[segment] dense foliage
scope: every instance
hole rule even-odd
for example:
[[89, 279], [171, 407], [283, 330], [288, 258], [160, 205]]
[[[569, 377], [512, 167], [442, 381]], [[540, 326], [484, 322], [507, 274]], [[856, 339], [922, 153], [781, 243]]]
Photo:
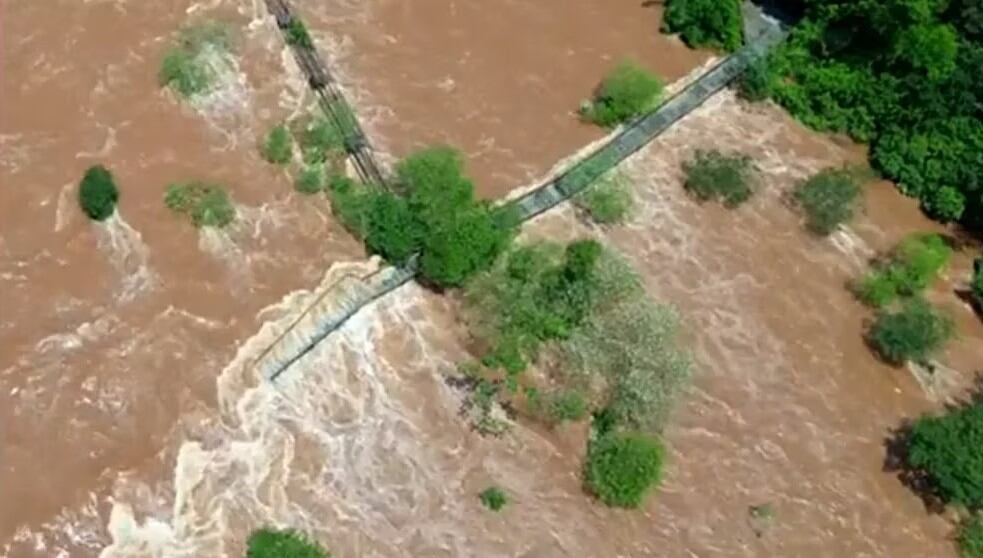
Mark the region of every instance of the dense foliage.
[[720, 200], [726, 207], [736, 207], [748, 200], [753, 192], [751, 183], [752, 177], [752, 167], [750, 158], [746, 156], [725, 154], [715, 150], [709, 151], [699, 150], [692, 159], [683, 164], [683, 169], [686, 175], [684, 186], [687, 190], [701, 201]]
[[264, 158], [271, 163], [281, 165], [288, 163], [291, 159], [293, 151], [293, 139], [289, 131], [285, 125], [278, 125], [269, 132], [262, 146], [262, 153]]
[[500, 488], [495, 486], [493, 486], [486, 489], [479, 494], [479, 499], [485, 507], [493, 511], [500, 511], [508, 502], [507, 494]]
[[945, 502], [959, 504], [972, 508], [983, 508], [983, 403], [975, 402], [952, 410], [940, 416], [925, 415], [914, 422], [909, 440], [907, 460], [910, 466], [927, 474]]
[[168, 86], [181, 95], [187, 97], [207, 92], [213, 84], [216, 76], [208, 61], [208, 56], [227, 51], [231, 43], [230, 34], [225, 26], [215, 23], [208, 23], [186, 28], [181, 31], [176, 44], [166, 52], [158, 76], [160, 86]]
[[983, 80], [978, 78], [983, 64], [983, 44], [980, 33], [981, 8], [978, 0], [805, 0], [805, 19], [795, 27], [789, 40], [771, 56], [769, 88], [772, 95], [805, 123], [819, 129], [849, 133], [855, 139], [872, 142], [872, 163], [910, 195], [919, 198], [928, 214], [942, 221], [960, 220], [975, 227], [983, 224]]
[[196, 227], [223, 227], [229, 224], [235, 219], [236, 211], [226, 191], [220, 186], [197, 181], [172, 184], [167, 188], [164, 199], [166, 206], [176, 212], [188, 215]]
[[840, 224], [847, 222], [852, 218], [860, 191], [855, 178], [848, 170], [828, 169], [814, 175], [799, 185], [794, 192], [794, 198], [805, 213], [807, 218], [806, 222], [809, 229], [818, 235], [827, 235], [834, 231]]
[[629, 218], [634, 206], [634, 200], [629, 181], [623, 174], [612, 172], [602, 177], [596, 181], [574, 199], [575, 204], [587, 213], [592, 220], [600, 224], [612, 224], [623, 223]]
[[101, 221], [111, 216], [115, 209], [119, 197], [119, 193], [111, 172], [102, 165], [97, 165], [87, 169], [80, 183], [79, 192], [79, 203], [82, 209], [91, 219]]
[[306, 194], [315, 194], [324, 190], [326, 185], [327, 180], [325, 170], [325, 164], [317, 164], [305, 165], [296, 179], [295, 184], [295, 189], [300, 192]]
[[601, 126], [612, 127], [636, 117], [652, 109], [659, 103], [663, 89], [661, 80], [633, 62], [623, 62], [610, 74], [606, 77], [598, 88], [592, 101], [584, 105], [581, 110], [582, 116], [587, 120]]
[[295, 530], [279, 530], [264, 528], [256, 531], [251, 534], [247, 542], [247, 558], [330, 558], [329, 554], [321, 545]]
[[588, 489], [606, 505], [629, 508], [636, 508], [642, 503], [647, 492], [660, 481], [663, 462], [664, 451], [660, 442], [656, 439], [638, 433], [607, 433], [590, 443], [584, 471], [584, 478]]
[[970, 284], [970, 291], [979, 308], [983, 309], [983, 257], [975, 259], [973, 274]]
[[952, 251], [944, 238], [939, 235], [930, 233], [916, 233], [910, 235], [903, 240], [886, 261], [879, 262], [871, 272], [861, 280], [857, 287], [857, 293], [860, 299], [869, 305], [876, 307], [885, 306], [900, 297], [913, 296], [923, 291], [936, 277], [949, 261]]
[[304, 161], [309, 164], [323, 163], [329, 157], [338, 155], [344, 151], [345, 130], [322, 114], [318, 114], [309, 120], [299, 135], [301, 148]]
[[731, 51], [737, 50], [741, 46], [743, 34], [743, 18], [741, 8], [741, 0], [669, 0], [664, 15], [664, 30], [673, 33], [679, 33], [687, 44], [694, 47], [708, 47]]
[[305, 49], [313, 49], [313, 41], [304, 23], [298, 17], [293, 17], [285, 30], [286, 38], [286, 42], [290, 45]]
[[508, 210], [498, 209], [474, 197], [473, 184], [463, 174], [462, 162], [458, 153], [448, 148], [432, 148], [412, 155], [398, 164], [396, 170], [398, 182], [407, 195], [402, 197], [378, 188], [358, 185], [346, 180], [334, 180], [331, 187], [333, 209], [347, 226], [362, 236], [370, 250], [397, 265], [405, 264], [411, 255], [420, 253], [420, 271], [424, 277], [438, 287], [459, 287], [469, 276], [490, 266], [509, 243], [514, 225]]
[[983, 516], [978, 514], [965, 521], [960, 527], [957, 539], [962, 558], [983, 558]]
[[935, 310], [926, 302], [918, 297], [905, 302], [898, 311], [883, 311], [879, 313], [869, 332], [869, 340], [884, 360], [896, 364], [901, 364], [908, 361], [924, 362], [945, 344], [954, 334], [954, 324], [950, 317]]

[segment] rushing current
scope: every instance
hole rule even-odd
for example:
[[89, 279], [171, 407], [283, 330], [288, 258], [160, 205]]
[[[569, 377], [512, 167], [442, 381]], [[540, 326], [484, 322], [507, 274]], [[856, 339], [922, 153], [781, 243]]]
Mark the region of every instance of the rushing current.
[[[574, 208], [564, 205], [525, 226], [524, 237], [564, 239], [593, 235], [624, 254], [642, 273], [651, 296], [679, 309], [696, 375], [666, 434], [670, 454], [666, 481], [640, 512], [609, 511], [583, 495], [579, 475], [585, 435], [583, 424], [551, 431], [518, 422], [503, 439], [481, 438], [458, 416], [463, 395], [444, 380], [470, 354], [457, 300], [410, 283], [365, 309], [272, 384], [258, 375], [256, 360], [277, 349], [278, 335], [317, 300], [350, 295], [350, 283], [379, 267], [335, 221], [325, 199], [296, 194], [289, 175], [261, 160], [257, 146], [270, 126], [303, 113], [312, 102], [305, 84], [261, 1], [48, 0], [0, 4], [0, 417], [4, 436], [0, 464], [0, 555], [12, 557], [241, 557], [248, 532], [265, 524], [303, 529], [341, 557], [782, 556], [954, 557], [947, 521], [928, 512], [883, 466], [883, 439], [900, 420], [938, 406], [964, 386], [983, 360], [983, 326], [952, 293], [969, 261], [961, 254], [930, 297], [955, 315], [960, 336], [939, 359], [947, 366], [931, 377], [880, 365], [861, 340], [868, 314], [843, 287], [874, 256], [914, 230], [937, 230], [886, 182], [867, 185], [865, 213], [826, 241], [807, 235], [785, 198], [794, 183], [817, 169], [863, 159], [855, 147], [808, 132], [773, 105], [748, 106], [723, 91], [624, 164], [640, 204], [630, 224], [608, 229], [587, 224]], [[304, 0], [295, 4], [387, 161], [437, 141], [461, 147], [482, 195], [491, 198], [530, 184], [603, 133], [577, 122], [575, 111], [606, 70], [630, 56], [672, 82], [697, 68], [710, 57], [658, 33], [661, 7], [623, 0], [466, 2], [462, 1]], [[191, 104], [158, 85], [159, 62], [183, 24], [221, 20], [234, 31], [233, 56], [222, 65], [220, 88]], [[753, 157], [761, 178], [754, 200], [736, 211], [695, 203], [682, 192], [680, 164], [696, 149], [742, 150]], [[224, 231], [197, 230], [162, 204], [167, 183], [199, 178], [227, 185], [240, 219]], [[86, 167], [107, 164], [121, 185], [120, 211], [103, 224], [91, 223], [76, 208], [77, 183]], [[505, 488], [515, 500], [502, 515], [485, 513], [474, 495], [491, 483]], [[748, 507], [771, 504], [776, 519], [760, 537], [749, 520]]]

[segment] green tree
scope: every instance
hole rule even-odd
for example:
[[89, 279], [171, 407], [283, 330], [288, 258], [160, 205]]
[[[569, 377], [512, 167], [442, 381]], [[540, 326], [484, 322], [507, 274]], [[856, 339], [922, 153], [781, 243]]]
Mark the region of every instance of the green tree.
[[79, 203], [83, 211], [93, 220], [101, 221], [106, 219], [114, 213], [119, 196], [119, 192], [111, 172], [102, 165], [96, 165], [87, 169], [80, 183], [79, 192]]
[[954, 324], [949, 316], [937, 312], [926, 302], [918, 298], [907, 301], [899, 311], [883, 311], [877, 317], [869, 332], [869, 338], [875, 349], [886, 361], [896, 364], [901, 364], [907, 361], [924, 362], [943, 346], [954, 334]]
[[794, 197], [797, 203], [806, 212], [808, 228], [819, 235], [827, 235], [833, 232], [839, 225], [852, 219], [860, 189], [854, 177], [849, 171], [837, 169], [827, 169], [814, 175], [797, 186], [794, 192]]
[[307, 165], [302, 169], [295, 182], [295, 189], [300, 192], [306, 194], [315, 194], [324, 190], [326, 184], [326, 180], [324, 164], [315, 164]]
[[609, 433], [590, 443], [585, 468], [585, 482], [588, 489], [606, 505], [627, 508], [636, 508], [641, 505], [648, 491], [660, 482], [664, 456], [663, 447], [658, 440], [641, 434], [631, 433]]
[[636, 117], [655, 107], [659, 102], [663, 89], [661, 80], [633, 62], [627, 61], [622, 63], [610, 74], [603, 81], [598, 89], [592, 102], [582, 107], [581, 114], [587, 120], [603, 127], [612, 127]]
[[983, 516], [976, 514], [963, 522], [960, 527], [957, 538], [962, 558], [983, 558]]
[[983, 506], [983, 403], [976, 402], [951, 410], [940, 416], [924, 415], [914, 423], [909, 440], [907, 459], [910, 466], [927, 474], [937, 489], [939, 494], [946, 502], [976, 508]]
[[673, 33], [680, 33], [686, 43], [694, 47], [709, 47], [732, 51], [736, 50], [741, 46], [743, 33], [743, 21], [740, 0], [669, 0], [664, 16], [664, 29]]
[[290, 530], [277, 530], [269, 528], [264, 528], [255, 531], [251, 534], [247, 542], [247, 558], [330, 558], [330, 554], [319, 544], [298, 531]]
[[924, 72], [929, 79], [937, 80], [950, 74], [956, 68], [956, 58], [958, 47], [957, 37], [951, 26], [943, 24], [920, 24], [906, 29], [901, 32], [895, 44], [894, 54], [897, 59], [902, 60], [916, 70]]
[[365, 241], [371, 251], [382, 256], [388, 261], [396, 265], [404, 265], [412, 255], [420, 249], [422, 238], [424, 234], [423, 225], [411, 211], [405, 199], [392, 195], [380, 194], [373, 197], [368, 209]]

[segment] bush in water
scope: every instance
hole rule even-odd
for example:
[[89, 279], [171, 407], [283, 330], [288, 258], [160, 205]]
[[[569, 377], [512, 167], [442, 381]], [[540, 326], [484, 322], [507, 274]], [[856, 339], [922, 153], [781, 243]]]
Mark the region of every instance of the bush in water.
[[948, 503], [957, 504], [973, 508], [983, 507], [983, 402], [973, 402], [938, 416], [926, 415], [921, 417], [913, 424], [908, 442], [907, 462], [909, 466], [927, 474], [942, 498]]
[[575, 204], [586, 212], [593, 221], [602, 224], [613, 224], [622, 223], [627, 220], [631, 213], [634, 205], [634, 199], [627, 179], [623, 174], [613, 173], [601, 178], [591, 185], [574, 199]]
[[936, 312], [926, 301], [916, 298], [907, 301], [901, 309], [895, 312], [883, 311], [877, 317], [869, 332], [869, 338], [875, 349], [886, 361], [896, 364], [901, 364], [908, 361], [924, 362], [950, 339], [955, 331], [952, 319], [946, 315]]
[[588, 490], [606, 505], [627, 508], [636, 508], [641, 505], [647, 492], [661, 480], [664, 450], [658, 439], [635, 433], [610, 433], [590, 442], [584, 472], [585, 483]]
[[87, 169], [80, 184], [79, 191], [79, 202], [82, 209], [91, 219], [101, 221], [111, 216], [115, 209], [119, 197], [119, 193], [111, 172], [102, 165], [97, 165]]
[[293, 150], [293, 140], [286, 126], [281, 124], [273, 128], [268, 134], [263, 145], [262, 152], [264, 158], [269, 162], [274, 164], [283, 165], [289, 162], [292, 156]]
[[612, 127], [638, 116], [655, 107], [659, 103], [663, 88], [661, 80], [633, 62], [624, 62], [603, 80], [593, 100], [582, 108], [581, 113], [585, 119], [601, 126]]
[[294, 530], [279, 530], [264, 528], [253, 532], [247, 542], [247, 558], [330, 558], [330, 554], [317, 542]]
[[219, 186], [196, 181], [181, 183], [176, 183], [169, 186], [165, 194], [164, 200], [167, 207], [176, 212], [188, 215], [196, 227], [223, 227], [231, 223], [236, 216], [236, 212], [226, 191]]
[[295, 182], [295, 189], [300, 192], [306, 194], [315, 194], [323, 191], [325, 187], [326, 179], [324, 164], [316, 164], [306, 165], [301, 171]]
[[888, 261], [881, 264], [861, 280], [857, 287], [857, 294], [862, 301], [874, 307], [881, 307], [891, 302], [900, 296], [913, 296], [923, 291], [936, 277], [949, 261], [952, 251], [943, 237], [933, 233], [915, 233], [906, 237], [893, 251]]
[[737, 50], [741, 45], [743, 34], [743, 19], [740, 0], [669, 0], [664, 15], [664, 30], [673, 33], [680, 33], [684, 41], [692, 47], [709, 47], [732, 51]]
[[853, 175], [849, 171], [841, 169], [826, 169], [814, 175], [797, 186], [793, 194], [796, 201], [806, 214], [808, 228], [815, 233], [824, 236], [834, 231], [839, 225], [852, 219], [860, 189]]
[[500, 487], [493, 486], [486, 489], [479, 494], [479, 499], [486, 508], [496, 512], [501, 510], [508, 502], [508, 498], [506, 494]]
[[217, 23], [208, 23], [186, 28], [181, 31], [177, 44], [166, 52], [158, 76], [160, 86], [168, 86], [184, 97], [190, 97], [208, 91], [215, 79], [214, 73], [210, 68], [205, 58], [209, 52], [227, 52], [231, 43], [229, 31], [225, 26]]
[[682, 165], [686, 176], [684, 187], [701, 201], [721, 200], [726, 207], [736, 207], [748, 200], [753, 192], [751, 185], [752, 167], [750, 158], [742, 155], [728, 155], [715, 150], [709, 151], [696, 151], [695, 157]]

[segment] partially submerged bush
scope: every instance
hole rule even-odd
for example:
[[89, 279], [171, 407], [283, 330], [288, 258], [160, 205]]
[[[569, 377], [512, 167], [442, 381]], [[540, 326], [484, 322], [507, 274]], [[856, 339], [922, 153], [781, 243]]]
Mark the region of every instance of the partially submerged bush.
[[313, 41], [304, 23], [298, 17], [293, 17], [290, 21], [285, 31], [286, 35], [286, 42], [290, 45], [305, 49], [313, 49]]
[[641, 434], [629, 433], [612, 433], [603, 436], [590, 443], [584, 471], [585, 485], [600, 500], [607, 505], [628, 508], [636, 508], [641, 505], [648, 491], [660, 482], [664, 451], [659, 440]]
[[742, 155], [728, 155], [716, 150], [708, 151], [699, 150], [692, 159], [682, 164], [686, 177], [683, 187], [701, 201], [720, 200], [726, 207], [736, 207], [749, 199], [753, 192], [751, 182], [753, 170], [750, 157]]
[[310, 539], [300, 532], [292, 530], [279, 530], [264, 528], [251, 533], [247, 543], [247, 558], [330, 558], [329, 553], [318, 543]]
[[950, 259], [952, 250], [942, 236], [932, 233], [916, 233], [908, 236], [895, 248], [887, 261], [877, 265], [875, 269], [862, 279], [857, 287], [857, 294], [862, 301], [874, 307], [882, 307], [902, 296], [912, 296], [921, 292], [934, 280]]
[[692, 47], [709, 47], [732, 51], [737, 50], [741, 45], [743, 34], [743, 20], [740, 0], [669, 0], [664, 16], [664, 30], [673, 33], [680, 33], [684, 41]]
[[983, 558], [983, 516], [976, 514], [962, 523], [960, 527], [957, 539], [962, 558]]
[[508, 498], [505, 492], [498, 487], [493, 486], [486, 489], [479, 494], [479, 498], [483, 505], [490, 510], [497, 512], [501, 510], [508, 502]]
[[627, 220], [634, 206], [634, 200], [627, 177], [617, 172], [613, 172], [604, 176], [595, 182], [575, 198], [575, 203], [589, 215], [591, 219], [600, 224], [609, 224], [622, 223]]
[[231, 223], [236, 216], [236, 212], [226, 191], [221, 186], [195, 181], [182, 183], [176, 183], [169, 186], [165, 194], [164, 200], [167, 207], [176, 212], [188, 215], [196, 227], [223, 227]]
[[765, 100], [770, 96], [771, 86], [771, 76], [766, 58], [761, 58], [754, 61], [749, 65], [741, 76], [738, 81], [738, 93], [741, 98], [751, 102], [760, 102]]
[[295, 189], [300, 192], [306, 194], [315, 194], [324, 190], [326, 185], [326, 173], [324, 164], [312, 164], [306, 166], [302, 169], [295, 182]]
[[96, 165], [87, 169], [80, 183], [79, 192], [79, 203], [82, 209], [91, 219], [99, 221], [104, 220], [113, 214], [119, 197], [119, 193], [111, 172], [102, 165]]
[[273, 164], [283, 165], [287, 163], [291, 160], [293, 151], [293, 139], [289, 131], [286, 126], [281, 124], [273, 128], [268, 134], [265, 140], [262, 148], [262, 152], [264, 159]]
[[228, 51], [231, 43], [228, 29], [219, 23], [207, 23], [186, 28], [181, 31], [176, 45], [166, 52], [158, 75], [160, 86], [168, 86], [184, 97], [189, 97], [207, 92], [212, 86], [216, 78], [215, 72], [209, 64], [208, 57]]
[[908, 442], [907, 460], [909, 466], [928, 475], [939, 495], [948, 503], [957, 504], [973, 508], [983, 507], [983, 403], [976, 402], [951, 410], [940, 416], [924, 415], [913, 424]]
[[954, 334], [954, 326], [951, 318], [936, 311], [925, 301], [916, 298], [907, 301], [899, 311], [882, 311], [877, 317], [869, 332], [869, 338], [875, 349], [886, 361], [896, 364], [901, 364], [908, 361], [924, 362], [943, 346]]
[[582, 116], [587, 120], [601, 126], [612, 127], [636, 117], [654, 108], [659, 103], [663, 88], [661, 80], [633, 62], [624, 62], [605, 78], [599, 87], [593, 100], [582, 108]]
[[344, 132], [332, 121], [322, 114], [318, 114], [311, 118], [300, 135], [304, 162], [309, 164], [324, 163], [327, 158], [344, 152]]
[[793, 196], [806, 215], [808, 228], [817, 234], [825, 236], [833, 232], [839, 225], [852, 219], [860, 190], [856, 180], [852, 173], [843, 169], [826, 169], [814, 175], [797, 186]]

